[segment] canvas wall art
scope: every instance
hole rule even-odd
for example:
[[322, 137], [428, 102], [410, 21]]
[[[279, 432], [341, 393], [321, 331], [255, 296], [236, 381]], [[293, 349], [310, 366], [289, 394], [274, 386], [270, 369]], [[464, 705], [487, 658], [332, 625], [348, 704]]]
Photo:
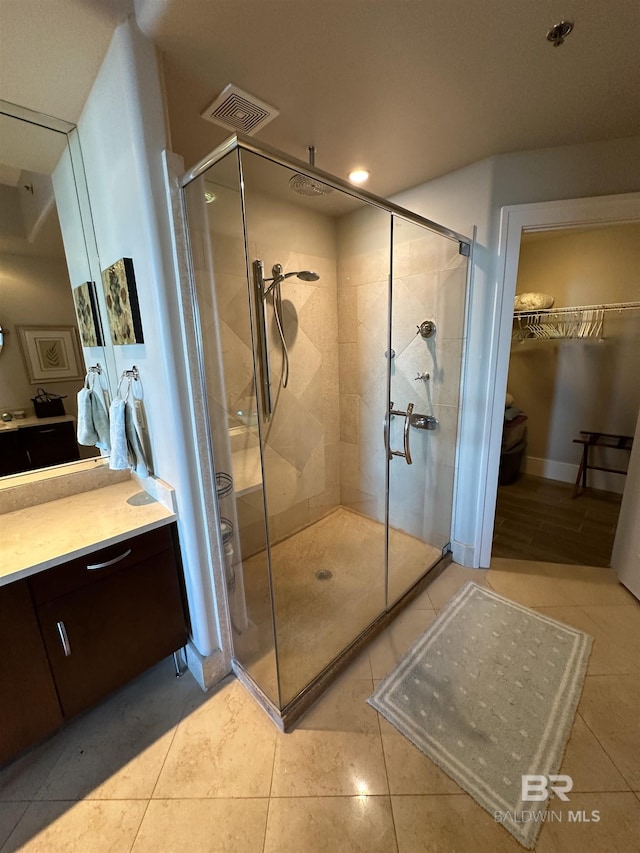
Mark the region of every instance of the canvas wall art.
[[143, 344], [144, 340], [132, 258], [124, 258], [119, 260], [102, 272], [102, 279], [107, 309], [108, 321], [113, 345]]
[[95, 291], [95, 286], [93, 282], [86, 282], [73, 290], [73, 294], [80, 335], [83, 347], [103, 346], [102, 332], [97, 307]]

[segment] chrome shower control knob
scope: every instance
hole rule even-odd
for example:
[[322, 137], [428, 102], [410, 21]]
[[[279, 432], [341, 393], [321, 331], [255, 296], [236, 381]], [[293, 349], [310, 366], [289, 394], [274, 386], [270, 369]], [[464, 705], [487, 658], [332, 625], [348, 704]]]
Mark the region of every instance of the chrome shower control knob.
[[436, 324], [432, 321], [423, 321], [417, 328], [418, 332], [423, 338], [427, 339], [435, 335], [436, 331]]

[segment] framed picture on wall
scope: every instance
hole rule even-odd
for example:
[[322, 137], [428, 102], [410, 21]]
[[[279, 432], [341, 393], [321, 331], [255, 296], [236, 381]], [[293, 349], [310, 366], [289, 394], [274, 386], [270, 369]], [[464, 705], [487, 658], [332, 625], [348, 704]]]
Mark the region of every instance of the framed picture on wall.
[[94, 282], [85, 282], [73, 290], [73, 294], [80, 335], [83, 347], [103, 346], [102, 332], [98, 313]]
[[80, 379], [84, 377], [78, 334], [75, 326], [17, 326], [18, 338], [24, 361], [29, 383], [37, 385], [49, 381], [64, 381]]
[[133, 264], [132, 258], [122, 258], [102, 272], [102, 280], [107, 308], [108, 320], [113, 345], [135, 344], [144, 342]]

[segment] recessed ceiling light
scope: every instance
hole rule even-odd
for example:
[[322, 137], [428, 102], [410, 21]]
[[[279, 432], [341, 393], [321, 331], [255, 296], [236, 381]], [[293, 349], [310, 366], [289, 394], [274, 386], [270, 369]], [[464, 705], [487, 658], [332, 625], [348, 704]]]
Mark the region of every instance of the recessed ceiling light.
[[357, 169], [349, 172], [349, 180], [353, 183], [360, 184], [366, 182], [371, 174], [367, 170], [361, 169]]

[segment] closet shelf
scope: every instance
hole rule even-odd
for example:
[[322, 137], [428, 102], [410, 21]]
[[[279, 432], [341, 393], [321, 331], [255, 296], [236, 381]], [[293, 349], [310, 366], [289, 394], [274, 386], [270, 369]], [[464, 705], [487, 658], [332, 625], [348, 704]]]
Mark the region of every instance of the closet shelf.
[[616, 303], [543, 309], [535, 311], [522, 311], [514, 313], [514, 324], [512, 339], [516, 341], [533, 340], [596, 338], [600, 340], [604, 339], [604, 320], [607, 313], [640, 309], [640, 302]]

